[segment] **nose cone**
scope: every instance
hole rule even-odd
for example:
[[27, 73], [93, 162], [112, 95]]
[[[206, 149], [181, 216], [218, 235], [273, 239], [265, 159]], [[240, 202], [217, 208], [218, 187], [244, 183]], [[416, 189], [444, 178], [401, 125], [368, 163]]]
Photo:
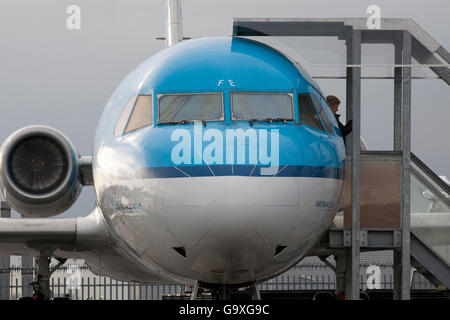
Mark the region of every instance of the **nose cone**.
[[[174, 272], [181, 272], [187, 277], [194, 277], [208, 283], [227, 283], [234, 284], [254, 281], [277, 273], [289, 263], [295, 263], [317, 239], [327, 227], [330, 220], [331, 211], [325, 214], [317, 211], [310, 200], [321, 196], [325, 185], [316, 179], [305, 180], [294, 177], [250, 177], [228, 176], [230, 177], [200, 178], [170, 179], [166, 188], [179, 197], [168, 197], [164, 206], [164, 214], [167, 219], [168, 228], [178, 244], [184, 248], [186, 257], [181, 259]], [[332, 183], [328, 190], [332, 198], [337, 186]]]
[[208, 227], [193, 246], [188, 246], [192, 255], [192, 262], [191, 269], [199, 273], [204, 282], [221, 283], [241, 283], [255, 280], [270, 265], [277, 263], [275, 256], [276, 247], [281, 243], [285, 245], [289, 243], [289, 234], [294, 232], [298, 226], [300, 212], [297, 207], [287, 207], [274, 204], [269, 206], [261, 205], [250, 205], [243, 202], [238, 202], [234, 205], [224, 206], [217, 213], [218, 218], [216, 223]]

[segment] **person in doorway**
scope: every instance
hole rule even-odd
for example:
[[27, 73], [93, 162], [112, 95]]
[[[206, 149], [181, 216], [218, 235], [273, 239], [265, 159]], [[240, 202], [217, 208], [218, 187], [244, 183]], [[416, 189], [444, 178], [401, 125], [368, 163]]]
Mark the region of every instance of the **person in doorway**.
[[348, 121], [347, 124], [343, 125], [340, 121], [339, 118], [341, 115], [337, 113], [339, 108], [340, 102], [340, 101], [337, 97], [333, 95], [330, 95], [326, 97], [326, 98], [330, 107], [334, 113], [344, 140], [347, 135], [351, 133], [352, 129], [352, 120]]

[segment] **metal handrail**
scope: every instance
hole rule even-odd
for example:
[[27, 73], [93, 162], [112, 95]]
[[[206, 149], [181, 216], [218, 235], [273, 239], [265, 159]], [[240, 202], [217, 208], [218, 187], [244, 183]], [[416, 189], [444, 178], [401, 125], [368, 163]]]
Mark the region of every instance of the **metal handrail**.
[[[411, 161], [418, 167], [440, 187], [448, 194], [450, 195], [450, 186], [445, 182], [432, 170], [423, 162], [413, 153], [411, 151]], [[450, 200], [446, 199], [447, 205], [448, 203], [450, 207]]]

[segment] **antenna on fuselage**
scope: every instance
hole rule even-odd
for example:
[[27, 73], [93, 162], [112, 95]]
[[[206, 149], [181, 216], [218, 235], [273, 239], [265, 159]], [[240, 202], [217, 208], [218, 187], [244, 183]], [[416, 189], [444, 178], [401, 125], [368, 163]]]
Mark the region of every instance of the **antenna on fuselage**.
[[182, 18], [181, 4], [181, 0], [166, 0], [166, 13], [165, 22], [166, 32], [165, 37], [157, 37], [156, 40], [166, 40], [166, 46], [168, 47], [173, 45], [184, 40], [190, 39], [190, 37], [183, 37]]
[[182, 23], [181, 0], [167, 0], [166, 5], [166, 22], [165, 20], [166, 28], [166, 43], [168, 47], [179, 42], [183, 40]]

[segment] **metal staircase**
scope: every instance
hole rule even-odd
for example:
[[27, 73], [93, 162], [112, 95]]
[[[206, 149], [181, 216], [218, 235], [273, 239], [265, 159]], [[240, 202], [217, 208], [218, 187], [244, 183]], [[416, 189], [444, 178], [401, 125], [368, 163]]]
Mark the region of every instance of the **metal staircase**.
[[[411, 222], [410, 243], [411, 265], [439, 289], [450, 289], [450, 187], [415, 155], [411, 152]], [[366, 151], [361, 153], [361, 240], [360, 245], [361, 251], [382, 250], [394, 250], [400, 247], [401, 243], [400, 221], [399, 217], [400, 199], [400, 173], [401, 153], [388, 151]], [[327, 239], [327, 243], [322, 242], [315, 250], [314, 254], [328, 256], [332, 250], [347, 248], [351, 243], [351, 236], [347, 229], [351, 222], [345, 220], [343, 210], [350, 211], [349, 186], [348, 180], [344, 189], [344, 201], [341, 212], [336, 217]], [[381, 199], [385, 200], [385, 204], [381, 203]]]
[[[336, 217], [334, 226], [322, 243], [312, 250], [311, 255], [323, 255], [336, 254], [338, 259], [336, 269], [338, 290], [345, 288], [346, 299], [359, 299], [360, 276], [360, 251], [375, 250], [393, 250], [396, 269], [394, 273], [394, 299], [410, 299], [410, 270], [411, 264], [424, 273], [437, 284], [449, 285], [449, 255], [450, 211], [448, 201], [448, 186], [418, 159], [411, 152], [411, 91], [412, 69], [419, 68], [429, 69], [448, 85], [450, 85], [450, 53], [429, 35], [424, 29], [411, 19], [395, 18], [381, 18], [380, 29], [367, 28], [367, 18], [293, 18], [289, 19], [275, 18], [236, 18], [233, 25], [233, 36], [262, 38], [267, 37], [332, 37], [345, 43], [345, 65], [334, 65], [345, 71], [345, 76], [332, 74], [321, 74], [327, 79], [346, 79], [346, 119], [353, 119], [353, 133], [347, 143], [346, 194], [348, 198], [343, 215]], [[361, 89], [362, 69], [366, 67], [362, 62], [362, 49], [363, 44], [380, 45], [393, 44], [394, 58], [390, 66], [393, 72], [390, 76], [374, 77], [381, 79], [393, 79], [394, 97], [393, 151], [360, 152]], [[385, 179], [380, 179], [381, 171], [385, 170]], [[330, 46], [334, 54], [340, 53]]]
[[412, 153], [411, 182], [411, 235], [410, 239], [411, 251], [411, 264], [431, 282], [436, 286], [450, 288], [450, 187], [417, 157]]

